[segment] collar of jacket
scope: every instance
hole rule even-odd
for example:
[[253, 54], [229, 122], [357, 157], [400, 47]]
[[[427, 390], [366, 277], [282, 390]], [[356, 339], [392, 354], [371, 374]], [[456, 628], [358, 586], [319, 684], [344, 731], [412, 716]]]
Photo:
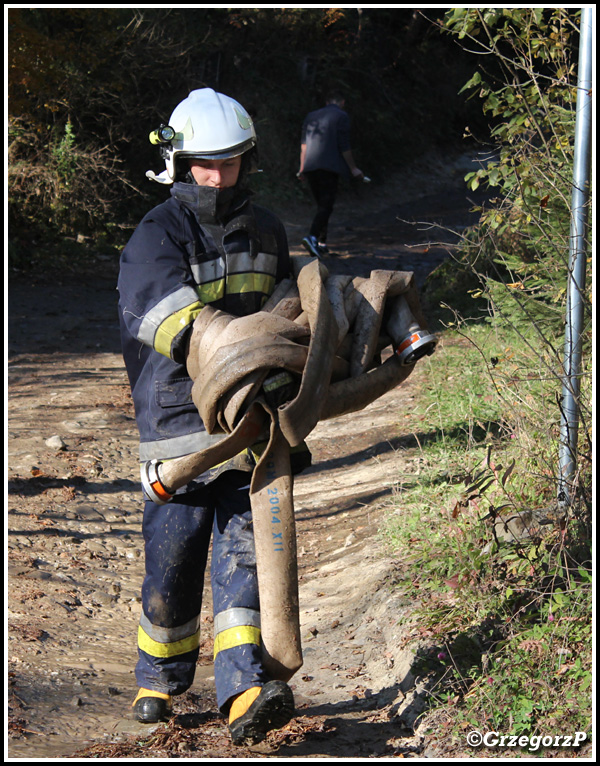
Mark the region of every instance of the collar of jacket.
[[233, 215], [239, 213], [247, 204], [250, 194], [235, 187], [221, 190], [215, 188], [180, 182], [175, 182], [171, 188], [171, 195], [193, 213], [199, 224], [211, 224], [220, 223], [227, 220]]

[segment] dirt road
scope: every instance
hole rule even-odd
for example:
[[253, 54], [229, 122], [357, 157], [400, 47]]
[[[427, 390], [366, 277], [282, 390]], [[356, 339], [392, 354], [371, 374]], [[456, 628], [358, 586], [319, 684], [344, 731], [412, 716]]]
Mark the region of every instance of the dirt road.
[[[414, 732], [414, 722], [425, 706], [411, 667], [410, 596], [394, 588], [394, 569], [400, 564], [383, 549], [377, 532], [397, 482], [413, 473], [417, 454], [410, 406], [426, 363], [421, 361], [408, 381], [358, 414], [320, 423], [308, 439], [315, 463], [296, 483], [302, 633], [305, 664], [292, 680], [298, 715], [289, 725], [252, 749], [231, 747], [225, 722], [217, 711], [212, 687], [210, 592], [206, 593], [200, 662], [194, 687], [176, 702], [177, 716], [169, 726], [144, 727], [131, 719], [143, 561], [136, 428], [117, 336], [116, 257], [90, 252], [93, 269], [84, 280], [41, 275], [33, 284], [17, 277], [11, 281], [9, 299], [8, 521], [7, 526], [9, 731], [7, 757], [34, 760], [63, 757], [330, 758], [435, 756], [435, 740]], [[467, 169], [464, 157], [439, 172], [432, 163], [380, 187], [356, 189], [344, 195], [334, 213], [330, 238], [333, 252], [325, 261], [330, 270], [368, 274], [372, 268], [414, 270], [419, 284], [447, 255], [447, 249], [430, 243], [449, 237], [441, 229], [412, 225], [405, 221], [433, 221], [458, 229], [473, 220], [460, 181]], [[298, 253], [313, 208], [306, 203], [283, 215], [293, 252]]]

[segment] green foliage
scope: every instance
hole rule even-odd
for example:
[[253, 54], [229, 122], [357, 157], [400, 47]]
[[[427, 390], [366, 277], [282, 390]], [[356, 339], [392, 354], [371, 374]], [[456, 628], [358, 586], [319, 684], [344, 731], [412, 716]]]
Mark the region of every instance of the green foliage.
[[42, 146], [32, 125], [26, 124], [23, 119], [9, 122], [9, 212], [13, 238], [37, 236], [41, 234], [50, 239], [52, 233], [79, 233], [95, 226], [107, 216], [116, 197], [116, 184], [123, 181], [115, 161], [105, 149], [80, 147], [71, 122], [67, 122], [62, 129], [57, 125], [46, 133], [46, 144]]
[[[553, 731], [588, 731], [590, 726], [591, 638], [591, 501], [563, 511], [556, 505], [555, 416], [550, 411], [536, 433], [529, 428], [541, 415], [532, 417], [525, 406], [506, 405], [501, 367], [508, 365], [507, 352], [520, 352], [521, 336], [481, 325], [464, 332], [447, 331], [437, 352], [423, 363], [422, 380], [413, 415], [420, 428], [414, 437], [420, 448], [419, 457], [409, 462], [406, 476], [401, 476], [394, 510], [382, 533], [403, 565], [400, 586], [410, 592], [417, 605], [414, 634], [427, 642], [413, 671], [432, 680], [432, 708], [445, 711], [452, 719], [452, 733], [462, 739], [469, 729], [535, 736]], [[540, 380], [527, 381], [527, 391], [543, 400]]]
[[483, 184], [497, 193], [493, 206], [482, 211], [481, 225], [465, 241], [465, 256], [482, 273], [483, 291], [493, 307], [495, 322], [514, 325], [534, 323], [543, 339], [551, 344], [562, 332], [569, 253], [570, 208], [576, 93], [576, 73], [572, 55], [578, 32], [573, 14], [563, 9], [455, 9], [447, 14], [445, 24], [447, 29], [476, 46], [485, 61], [491, 57], [493, 65], [476, 73], [463, 87], [481, 100], [483, 109], [493, 122], [492, 137], [498, 151], [486, 166], [465, 177], [472, 190]]
[[[452, 719], [452, 733], [459, 736], [469, 729], [532, 736], [590, 730], [591, 638], [591, 355], [584, 354], [579, 402], [581, 424], [575, 501], [566, 510], [556, 502], [565, 301], [568, 269], [576, 75], [572, 64], [576, 15], [562, 9], [462, 9], [448, 11], [445, 28], [482, 54], [482, 67], [466, 84], [492, 122], [491, 137], [496, 143], [488, 164], [466, 178], [473, 190], [483, 183], [497, 195], [482, 212], [480, 224], [466, 233], [457, 263], [447, 262], [428, 284], [430, 301], [440, 284], [449, 279], [464, 286], [478, 308], [474, 312], [446, 298], [445, 311], [451, 310], [443, 345], [427, 363], [427, 382], [421, 391], [422, 429], [436, 436], [418, 436], [421, 449], [419, 485], [404, 484], [401, 494], [402, 511], [392, 517], [386, 534], [408, 560], [409, 587], [420, 597], [421, 631], [439, 644], [430, 650], [425, 670], [438, 678], [433, 702]], [[589, 286], [584, 296], [587, 316], [583, 351], [591, 347], [591, 300]], [[457, 639], [475, 637], [479, 653], [461, 651]], [[466, 441], [447, 438], [461, 431], [470, 435]]]
[[[502, 643], [489, 658], [485, 674], [476, 679], [466, 696], [464, 707], [458, 717], [474, 726], [484, 721], [488, 730], [532, 737], [560, 731], [589, 731], [592, 672], [590, 647], [592, 630], [588, 617], [591, 607], [591, 588], [588, 584], [580, 583], [568, 591], [557, 590], [530, 627], [526, 627]], [[589, 580], [589, 572], [584, 570], [585, 578]]]
[[[578, 13], [559, 9], [500, 9], [490, 13], [474, 9], [457, 9], [446, 16], [447, 27], [476, 47], [495, 64], [475, 76], [464, 86], [480, 96], [483, 108], [498, 121], [491, 134], [497, 142], [496, 159], [466, 179], [473, 187], [482, 182], [499, 193], [482, 213], [481, 224], [464, 237], [463, 260], [480, 279], [480, 296], [489, 300], [491, 323], [500, 329], [514, 328], [524, 341], [510, 365], [498, 368], [506, 373], [502, 391], [518, 412], [528, 410], [528, 431], [538, 434], [547, 424], [545, 413], [558, 411], [553, 401], [560, 401], [569, 260], [571, 218], [570, 201], [572, 184], [576, 94], [576, 73], [573, 61], [576, 51]], [[582, 342], [584, 357], [581, 381], [585, 394], [579, 397], [580, 416], [584, 426], [580, 446], [582, 471], [589, 469], [591, 452], [590, 357], [592, 339], [591, 262], [588, 258], [586, 281], [583, 293], [584, 319]], [[524, 381], [539, 380], [534, 390], [524, 391]], [[550, 431], [557, 437], [556, 426]]]
[[[570, 179], [572, 166], [575, 92], [571, 55], [573, 22], [562, 9], [453, 9], [446, 17], [447, 28], [491, 57], [488, 65], [470, 79], [465, 88], [475, 92], [493, 122], [492, 137], [498, 144], [490, 164], [467, 177], [472, 189], [483, 183], [499, 194], [483, 212], [480, 225], [466, 233], [459, 265], [446, 263], [436, 281], [459, 280], [475, 300], [488, 300], [489, 311], [468, 312], [484, 323], [465, 322], [455, 304], [448, 324], [454, 331], [430, 361], [421, 404], [436, 439], [418, 437], [423, 449], [419, 486], [405, 485], [401, 495], [403, 514], [392, 518], [387, 533], [409, 562], [410, 588], [419, 595], [421, 630], [436, 642], [422, 670], [439, 678], [432, 704], [447, 711], [456, 737], [471, 729], [540, 737], [551, 731], [589, 731], [591, 668], [591, 414], [586, 403], [591, 401], [591, 362], [585, 356], [581, 379], [580, 415], [582, 421], [576, 502], [566, 511], [556, 504], [562, 341], [568, 256]], [[479, 651], [464, 652], [456, 641], [475, 638]], [[470, 435], [468, 440], [447, 439], [461, 430]], [[584, 347], [591, 344], [589, 325]], [[436, 279], [428, 287], [435, 296]], [[590, 292], [585, 295], [590, 316]]]
[[58, 142], [51, 146], [51, 154], [56, 166], [56, 171], [59, 177], [64, 184], [68, 185], [75, 173], [76, 167], [76, 162], [74, 154], [75, 144], [75, 139], [72, 124], [68, 121], [64, 130], [64, 136], [58, 140]]

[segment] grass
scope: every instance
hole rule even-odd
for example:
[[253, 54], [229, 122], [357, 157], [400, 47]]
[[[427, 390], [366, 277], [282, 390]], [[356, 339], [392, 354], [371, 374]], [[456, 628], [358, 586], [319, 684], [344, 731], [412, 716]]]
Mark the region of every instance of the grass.
[[[395, 502], [383, 532], [387, 544], [404, 562], [399, 586], [416, 596], [417, 634], [428, 639], [417, 655], [416, 673], [430, 679], [430, 714], [444, 712], [450, 722], [447, 734], [464, 745], [465, 732], [471, 729], [542, 738], [536, 756], [549, 753], [548, 735], [591, 731], [592, 611], [590, 504], [583, 493], [579, 503], [566, 511], [557, 504], [556, 435], [558, 412], [553, 394], [557, 381], [545, 372], [551, 365], [531, 357], [531, 346], [504, 329], [500, 336], [487, 324], [470, 327], [468, 333], [447, 331], [435, 355], [421, 363], [424, 382], [417, 399], [415, 436], [420, 447], [398, 489]], [[570, 756], [577, 753], [558, 748], [557, 755]], [[584, 488], [591, 477], [580, 478]], [[501, 757], [498, 750], [485, 755]]]

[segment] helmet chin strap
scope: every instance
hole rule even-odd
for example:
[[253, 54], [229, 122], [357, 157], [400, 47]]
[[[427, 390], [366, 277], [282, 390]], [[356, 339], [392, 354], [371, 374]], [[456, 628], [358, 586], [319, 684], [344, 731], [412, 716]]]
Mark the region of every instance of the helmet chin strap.
[[164, 171], [157, 175], [151, 170], [146, 171], [146, 177], [161, 184], [165, 184], [169, 185], [173, 183], [173, 182], [169, 175], [167, 170]]

